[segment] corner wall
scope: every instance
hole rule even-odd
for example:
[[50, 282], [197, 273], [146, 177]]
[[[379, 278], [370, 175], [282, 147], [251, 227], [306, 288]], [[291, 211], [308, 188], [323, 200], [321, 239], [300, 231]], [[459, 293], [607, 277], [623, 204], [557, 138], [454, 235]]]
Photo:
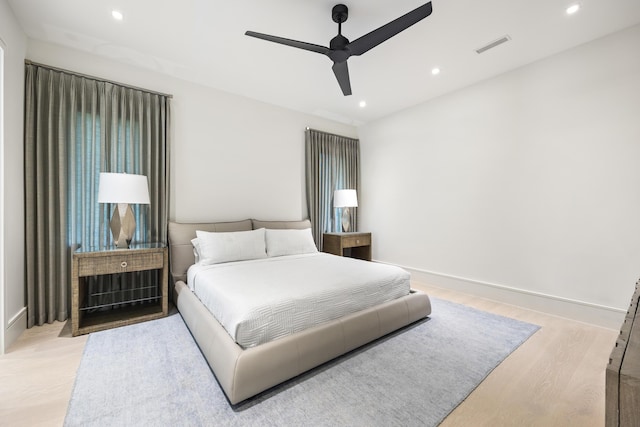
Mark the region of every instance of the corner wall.
[[[615, 328], [619, 327], [640, 272], [640, 98], [640, 25], [589, 43], [396, 114], [360, 128], [363, 174], [361, 229], [373, 231], [375, 259], [411, 268], [415, 276], [436, 285], [450, 287]], [[580, 308], [578, 314], [567, 309], [568, 305]], [[542, 297], [543, 304], [531, 303]]]
[[26, 319], [24, 269], [24, 216], [23, 181], [23, 113], [24, 83], [24, 61], [26, 49], [26, 37], [6, 0], [0, 0], [0, 37], [4, 54], [4, 69], [2, 74], [3, 96], [3, 105], [0, 109], [1, 118], [0, 135], [0, 317], [1, 324], [0, 337], [0, 355], [4, 352], [26, 328]]

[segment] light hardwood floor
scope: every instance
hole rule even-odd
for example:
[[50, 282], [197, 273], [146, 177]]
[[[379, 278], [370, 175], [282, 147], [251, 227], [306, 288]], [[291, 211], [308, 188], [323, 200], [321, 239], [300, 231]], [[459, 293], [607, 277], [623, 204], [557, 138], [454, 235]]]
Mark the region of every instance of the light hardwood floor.
[[[604, 375], [610, 352], [618, 332], [464, 294], [414, 282], [412, 286], [426, 291], [432, 296], [464, 304], [486, 311], [540, 325], [542, 328], [498, 366], [478, 388], [443, 422], [442, 426], [577, 426], [584, 427], [604, 425]], [[69, 324], [57, 322], [53, 324], [27, 330], [0, 360], [0, 426], [58, 426], [62, 425], [78, 367], [87, 336], [71, 338]]]

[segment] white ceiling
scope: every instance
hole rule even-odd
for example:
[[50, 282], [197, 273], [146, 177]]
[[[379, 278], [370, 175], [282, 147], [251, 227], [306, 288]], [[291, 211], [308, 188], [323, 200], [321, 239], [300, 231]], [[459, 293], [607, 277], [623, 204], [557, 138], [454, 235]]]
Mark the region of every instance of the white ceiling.
[[[30, 38], [52, 42], [269, 103], [357, 125], [373, 120], [597, 38], [640, 23], [640, 0], [577, 0], [583, 7], [576, 15], [568, 16], [564, 11], [574, 0], [432, 0], [433, 12], [429, 17], [361, 56], [349, 58], [353, 96], [344, 97], [331, 70], [331, 61], [325, 56], [244, 36], [246, 29], [327, 46], [337, 32], [337, 25], [331, 20], [331, 9], [339, 0], [302, 1], [298, 0], [135, 0], [8, 0], [19, 21]], [[343, 0], [349, 8], [349, 19], [343, 26], [343, 35], [353, 40], [421, 5], [425, 1], [407, 0]], [[480, 55], [474, 50], [507, 34], [512, 40]], [[113, 9], [121, 10], [125, 19], [119, 23], [110, 16]], [[430, 74], [433, 67], [442, 68], [439, 76]], [[366, 100], [367, 108], [359, 108], [360, 100]]]

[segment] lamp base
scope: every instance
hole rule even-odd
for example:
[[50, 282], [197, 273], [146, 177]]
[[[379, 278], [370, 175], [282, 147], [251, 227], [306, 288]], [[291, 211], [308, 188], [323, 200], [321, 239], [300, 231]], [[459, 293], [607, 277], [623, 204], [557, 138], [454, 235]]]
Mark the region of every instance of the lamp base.
[[111, 219], [110, 226], [117, 248], [128, 249], [136, 228], [135, 218], [131, 206], [127, 203], [118, 203]]
[[341, 213], [341, 220], [343, 232], [349, 232], [351, 224], [350, 223], [350, 218], [349, 207], [344, 207]]

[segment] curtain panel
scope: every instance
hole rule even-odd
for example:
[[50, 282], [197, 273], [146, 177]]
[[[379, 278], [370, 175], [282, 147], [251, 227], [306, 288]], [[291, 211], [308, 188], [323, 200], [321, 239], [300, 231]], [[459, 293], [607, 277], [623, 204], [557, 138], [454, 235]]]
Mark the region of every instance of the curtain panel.
[[100, 171], [146, 175], [149, 183], [150, 205], [133, 205], [137, 227], [134, 242], [166, 242], [166, 228], [168, 212], [168, 153], [170, 129], [170, 96], [153, 93], [27, 62], [25, 66], [25, 145], [26, 274], [28, 326], [67, 320], [70, 306], [71, 267], [73, 251], [79, 247], [106, 248], [113, 244], [109, 224], [114, 204], [99, 204], [97, 200]]
[[[360, 151], [359, 140], [311, 129], [307, 129], [305, 133], [306, 181], [307, 206], [313, 233], [318, 249], [322, 250], [322, 235], [326, 232], [336, 232], [341, 231], [340, 221], [333, 207], [333, 195], [335, 190], [342, 189], [354, 189], [360, 194]], [[350, 209], [350, 217], [353, 232], [357, 230], [357, 209]]]

